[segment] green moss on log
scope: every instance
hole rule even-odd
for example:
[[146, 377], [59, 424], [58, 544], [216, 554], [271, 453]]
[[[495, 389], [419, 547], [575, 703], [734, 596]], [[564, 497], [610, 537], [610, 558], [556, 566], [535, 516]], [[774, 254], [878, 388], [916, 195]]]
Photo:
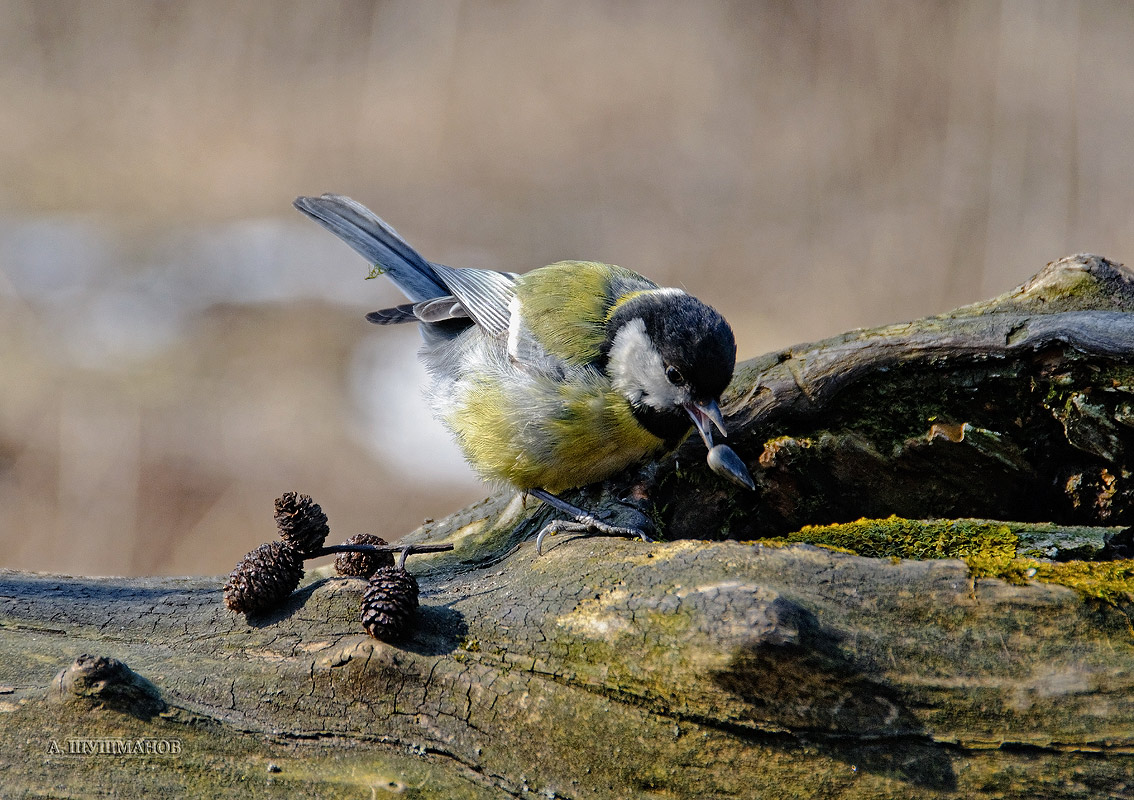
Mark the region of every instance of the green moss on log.
[[1067, 586], [1084, 597], [1116, 606], [1134, 601], [1134, 559], [1056, 562], [1035, 557], [1011, 524], [976, 520], [913, 520], [892, 516], [885, 519], [864, 519], [847, 523], [805, 527], [795, 533], [769, 541], [787, 543], [808, 543], [868, 557], [923, 560], [958, 557], [967, 564], [973, 578], [997, 578], [1015, 584], [1037, 581]]

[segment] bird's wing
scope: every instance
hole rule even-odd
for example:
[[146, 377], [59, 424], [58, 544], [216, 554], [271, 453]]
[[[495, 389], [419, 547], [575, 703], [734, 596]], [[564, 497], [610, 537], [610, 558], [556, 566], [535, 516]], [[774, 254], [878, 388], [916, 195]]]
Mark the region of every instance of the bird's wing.
[[512, 314], [511, 305], [515, 296], [514, 287], [516, 274], [468, 268], [456, 269], [438, 264], [431, 264], [432, 268], [470, 317], [491, 336], [502, 339], [507, 338]]

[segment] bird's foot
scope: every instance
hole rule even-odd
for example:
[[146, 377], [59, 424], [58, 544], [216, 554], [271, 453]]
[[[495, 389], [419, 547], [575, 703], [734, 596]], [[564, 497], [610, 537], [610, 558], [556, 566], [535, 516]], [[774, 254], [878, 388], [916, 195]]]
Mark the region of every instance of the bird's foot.
[[642, 528], [610, 524], [600, 519], [595, 515], [571, 504], [551, 493], [541, 489], [532, 489], [529, 493], [552, 506], [572, 516], [572, 520], [554, 520], [546, 525], [536, 537], [537, 555], [542, 555], [542, 544], [546, 535], [563, 532], [578, 533], [584, 535], [618, 536], [632, 538], [638, 538], [645, 542], [653, 541]]
[[541, 530], [536, 539], [537, 555], [542, 555], [542, 546], [545, 535], [559, 533], [577, 533], [585, 535], [621, 536], [631, 538], [639, 538], [645, 542], [653, 541], [643, 530], [635, 528], [613, 525], [605, 523], [591, 515], [585, 515], [575, 520], [556, 520], [549, 523]]

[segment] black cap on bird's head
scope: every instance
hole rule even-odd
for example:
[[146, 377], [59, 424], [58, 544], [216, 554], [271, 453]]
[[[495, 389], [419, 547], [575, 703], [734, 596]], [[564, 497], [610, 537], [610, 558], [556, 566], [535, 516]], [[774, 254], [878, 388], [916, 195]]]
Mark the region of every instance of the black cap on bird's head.
[[718, 399], [731, 381], [736, 360], [736, 346], [732, 329], [716, 310], [683, 292], [659, 298], [661, 302], [645, 303], [639, 315], [643, 320], [646, 332], [650, 337], [668, 368], [676, 373], [669, 372], [666, 376], [688, 386], [695, 402], [706, 402]]
[[712, 426], [725, 435], [723, 419], [717, 402], [732, 378], [736, 355], [735, 340], [730, 326], [718, 312], [690, 295], [675, 289], [662, 289], [644, 292], [618, 305], [608, 324], [607, 368], [616, 389], [627, 397], [640, 423], [663, 440], [675, 442], [686, 435], [692, 421], [708, 447], [712, 447]]

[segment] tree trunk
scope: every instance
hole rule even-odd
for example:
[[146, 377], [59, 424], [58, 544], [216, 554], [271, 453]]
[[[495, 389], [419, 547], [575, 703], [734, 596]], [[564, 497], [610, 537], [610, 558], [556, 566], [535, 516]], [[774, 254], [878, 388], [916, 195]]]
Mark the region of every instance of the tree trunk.
[[572, 500], [621, 516], [650, 515], [666, 542], [556, 536], [538, 559], [529, 538], [551, 517], [539, 503], [501, 494], [409, 535], [405, 541], [454, 543], [452, 553], [415, 556], [408, 564], [421, 583], [421, 605], [411, 637], [397, 645], [369, 638], [358, 623], [363, 581], [314, 568], [280, 611], [250, 620], [223, 607], [220, 579], [90, 579], [0, 571], [0, 783], [6, 796], [291, 797], [418, 797], [709, 798], [1121, 797], [1134, 795], [1134, 574], [1129, 527], [1134, 516], [1134, 274], [1099, 257], [1079, 256], [1054, 263], [1013, 293], [939, 317], [841, 336], [741, 364], [726, 403], [733, 448], [748, 462], [758, 487], [753, 493], [724, 483], [704, 467], [704, 446], [692, 441], [660, 463], [571, 495]]

